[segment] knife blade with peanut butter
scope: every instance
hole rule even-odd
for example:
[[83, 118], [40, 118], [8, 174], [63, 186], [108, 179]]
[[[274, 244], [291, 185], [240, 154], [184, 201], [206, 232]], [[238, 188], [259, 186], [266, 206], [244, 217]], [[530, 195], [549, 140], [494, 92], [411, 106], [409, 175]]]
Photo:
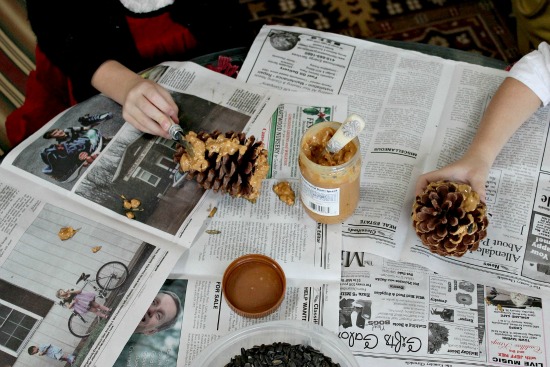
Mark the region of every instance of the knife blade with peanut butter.
[[178, 124], [172, 124], [169, 129], [168, 132], [172, 139], [176, 141], [181, 145], [182, 145], [190, 157], [194, 157], [194, 151], [192, 146], [184, 137], [184, 132], [180, 125]]

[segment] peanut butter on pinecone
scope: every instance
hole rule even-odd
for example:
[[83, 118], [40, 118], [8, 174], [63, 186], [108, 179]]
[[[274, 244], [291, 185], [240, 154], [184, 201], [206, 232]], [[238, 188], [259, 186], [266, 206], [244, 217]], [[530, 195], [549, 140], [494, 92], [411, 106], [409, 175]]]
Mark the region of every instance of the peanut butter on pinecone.
[[216, 131], [210, 134], [206, 132], [195, 133], [191, 131], [184, 138], [193, 147], [193, 154], [189, 155], [182, 146], [178, 146], [173, 159], [180, 164], [180, 170], [187, 173], [187, 179], [192, 179], [205, 189], [211, 189], [217, 192], [226, 193], [234, 197], [242, 197], [252, 202], [256, 201], [260, 194], [262, 182], [267, 176], [269, 166], [267, 158], [267, 151], [264, 147], [263, 142], [256, 142], [254, 136], [246, 137], [245, 133], [231, 132], [223, 133]]
[[417, 196], [413, 205], [412, 214], [413, 227], [424, 245], [428, 247], [432, 253], [436, 253], [443, 256], [449, 255], [458, 257], [462, 256], [468, 251], [476, 251], [480, 241], [486, 237], [488, 224], [486, 212], [486, 206], [480, 199], [478, 194], [467, 184], [445, 181], [437, 181], [429, 184], [421, 195]]

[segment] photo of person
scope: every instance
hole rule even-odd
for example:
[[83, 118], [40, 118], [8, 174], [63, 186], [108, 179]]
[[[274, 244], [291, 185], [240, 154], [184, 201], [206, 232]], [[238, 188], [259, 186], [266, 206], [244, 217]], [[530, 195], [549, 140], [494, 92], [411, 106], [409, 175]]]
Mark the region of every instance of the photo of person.
[[54, 118], [47, 127], [43, 127], [13, 162], [14, 165], [38, 177], [54, 184], [59, 187], [70, 190], [77, 183], [79, 178], [85, 175], [89, 168], [106, 149], [112, 139], [125, 123], [120, 106], [102, 95], [97, 95], [65, 111]]
[[154, 299], [136, 328], [135, 333], [147, 335], [152, 335], [164, 330], [171, 328], [176, 322], [182, 311], [182, 306], [179, 297], [173, 292], [166, 290], [161, 290]]
[[370, 320], [371, 316], [371, 309], [372, 301], [363, 299], [342, 298], [339, 303], [340, 308], [339, 313], [339, 323], [341, 327], [347, 328], [353, 326], [358, 327], [362, 329], [364, 328], [367, 320]]
[[75, 311], [79, 314], [85, 314], [88, 312], [92, 312], [98, 316], [105, 319], [109, 317], [109, 313], [111, 309], [95, 301], [96, 295], [92, 292], [84, 292], [81, 290], [67, 290], [59, 289], [56, 293], [56, 297], [60, 299], [63, 306]]
[[64, 129], [56, 128], [47, 131], [43, 136], [44, 139], [56, 139], [54, 143], [43, 149], [40, 153], [40, 156], [45, 165], [41, 172], [48, 175], [59, 181], [63, 181], [70, 180], [75, 172], [82, 166], [87, 166], [95, 160], [106, 143], [103, 138], [99, 130], [88, 126], [75, 126]]
[[167, 367], [177, 367], [177, 363], [179, 350], [184, 306], [188, 281], [184, 279], [168, 279], [164, 283], [142, 318], [114, 365], [114, 367], [121, 367], [141, 365], [146, 361], [150, 366], [155, 365]]
[[75, 355], [63, 352], [62, 348], [51, 344], [42, 344], [38, 346], [29, 346], [28, 351], [29, 355], [45, 356], [56, 360], [69, 363], [72, 366], [75, 360]]

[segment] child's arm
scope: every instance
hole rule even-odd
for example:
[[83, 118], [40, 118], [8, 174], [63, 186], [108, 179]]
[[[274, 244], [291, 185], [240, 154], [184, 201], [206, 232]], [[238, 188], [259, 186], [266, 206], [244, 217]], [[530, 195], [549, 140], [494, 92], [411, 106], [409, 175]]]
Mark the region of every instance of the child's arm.
[[485, 185], [491, 167], [502, 148], [519, 127], [542, 105], [547, 106], [550, 102], [550, 45], [543, 41], [536, 50], [521, 58], [512, 68], [509, 75], [500, 86], [488, 105], [480, 123], [478, 130], [470, 146], [462, 158], [440, 169], [425, 174], [419, 177], [416, 187], [416, 195], [420, 194], [429, 182], [441, 180], [454, 180], [470, 184], [473, 190], [478, 192], [482, 200], [485, 201]]
[[154, 81], [145, 79], [117, 61], [113, 60], [107, 60], [95, 71], [92, 77], [92, 86], [123, 106], [123, 118], [138, 129], [144, 132], [164, 137], [169, 138], [168, 129], [174, 122], [178, 123], [178, 107], [167, 90]]
[[417, 182], [415, 195], [419, 195], [429, 182], [441, 180], [455, 180], [470, 184], [474, 191], [478, 192], [481, 199], [485, 202], [485, 184], [491, 167], [499, 152], [513, 134], [541, 105], [541, 101], [536, 94], [520, 81], [510, 77], [505, 79], [490, 102], [483, 116], [478, 130], [469, 148], [461, 159], [436, 171], [429, 172], [420, 176]]
[[38, 355], [41, 356], [46, 354], [51, 345], [48, 345], [48, 346], [39, 352]]

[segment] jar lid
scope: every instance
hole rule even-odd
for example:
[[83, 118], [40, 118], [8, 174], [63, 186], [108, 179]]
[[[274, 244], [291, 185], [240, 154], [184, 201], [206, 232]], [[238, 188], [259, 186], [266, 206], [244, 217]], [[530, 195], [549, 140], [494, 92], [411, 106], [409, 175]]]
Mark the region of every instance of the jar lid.
[[260, 254], [248, 254], [235, 259], [225, 270], [222, 282], [222, 291], [226, 301], [233, 311], [242, 316], [253, 318], [258, 318], [266, 316], [274, 312], [280, 305], [284, 298], [286, 290], [286, 278], [283, 270], [279, 264], [271, 258]]

